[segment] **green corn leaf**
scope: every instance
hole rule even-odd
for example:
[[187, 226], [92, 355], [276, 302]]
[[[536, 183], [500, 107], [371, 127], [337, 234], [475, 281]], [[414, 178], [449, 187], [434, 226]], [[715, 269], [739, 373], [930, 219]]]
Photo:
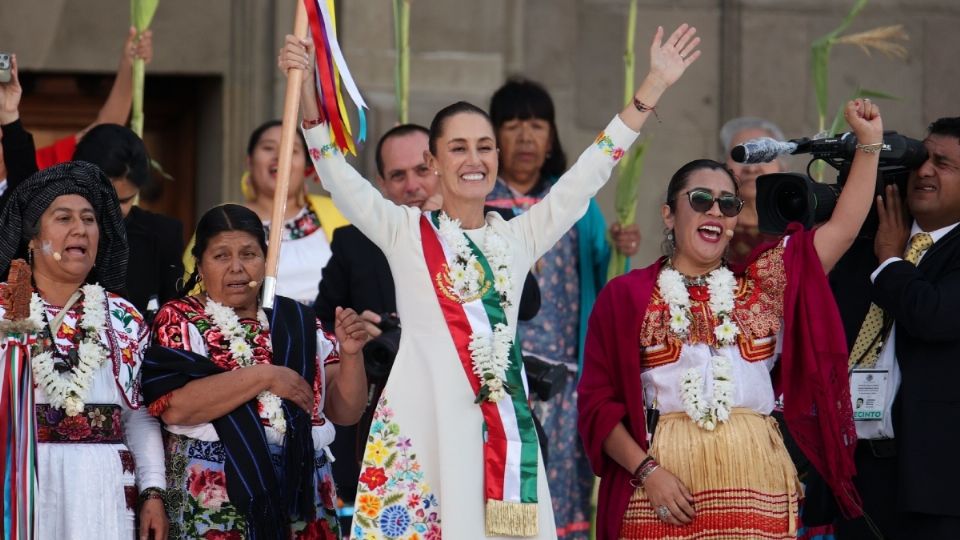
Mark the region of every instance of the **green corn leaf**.
[[[145, 63], [143, 59], [137, 58], [133, 64], [133, 80], [131, 122], [131, 129], [142, 138], [144, 118], [143, 111], [143, 101], [145, 78]], [[131, 24], [141, 33], [148, 29], [158, 7], [159, 0], [131, 0]]]
[[[649, 146], [650, 139], [646, 139], [635, 144], [621, 160], [618, 170], [615, 200], [615, 210], [618, 222], [622, 225], [630, 225], [635, 223], [640, 184], [646, 150]], [[627, 257], [612, 247], [607, 272], [607, 279], [609, 280], [625, 272], [627, 267]]]

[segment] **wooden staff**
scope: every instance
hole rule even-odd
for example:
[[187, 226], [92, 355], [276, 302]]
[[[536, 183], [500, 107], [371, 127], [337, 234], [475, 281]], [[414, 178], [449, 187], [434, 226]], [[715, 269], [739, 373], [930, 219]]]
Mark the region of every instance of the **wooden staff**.
[[[287, 83], [283, 111], [276, 189], [274, 195], [270, 231], [266, 261], [266, 276], [264, 280], [262, 292], [262, 304], [264, 308], [273, 308], [275, 294], [280, 250], [282, 241], [281, 236], [284, 221], [294, 147], [296, 136], [300, 95], [304, 72], [298, 69], [292, 69], [287, 72]], [[297, 0], [297, 6], [293, 34], [300, 39], [306, 38], [308, 22], [303, 0]]]

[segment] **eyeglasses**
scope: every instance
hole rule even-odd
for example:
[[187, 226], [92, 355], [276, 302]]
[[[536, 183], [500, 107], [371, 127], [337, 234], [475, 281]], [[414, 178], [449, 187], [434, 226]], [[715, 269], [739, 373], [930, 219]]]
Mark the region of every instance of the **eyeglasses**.
[[686, 192], [686, 194], [692, 209], [700, 213], [706, 213], [712, 209], [716, 201], [722, 214], [727, 217], [735, 217], [741, 212], [744, 202], [740, 197], [730, 194], [726, 194], [716, 197], [708, 190], [701, 188], [696, 188]]

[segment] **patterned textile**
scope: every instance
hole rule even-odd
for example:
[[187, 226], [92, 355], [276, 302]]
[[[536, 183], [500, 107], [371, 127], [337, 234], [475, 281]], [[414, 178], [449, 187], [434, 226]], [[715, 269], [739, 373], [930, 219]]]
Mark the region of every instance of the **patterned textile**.
[[774, 419], [745, 409], [734, 409], [729, 422], [719, 425], [714, 433], [701, 430], [683, 413], [668, 414], [661, 418], [650, 452], [664, 468], [674, 474], [690, 491], [694, 498], [695, 517], [690, 524], [683, 526], [671, 525], [660, 520], [641, 486], [633, 493], [623, 518], [620, 539], [669, 539], [673, 540], [700, 539], [793, 539], [797, 538], [799, 484], [794, 467], [785, 448]]
[[439, 502], [426, 483], [411, 440], [403, 435], [386, 398], [382, 396], [377, 406], [370, 429], [369, 442], [364, 456], [363, 473], [360, 477], [357, 492], [353, 534], [356, 539], [365, 538], [362, 528], [377, 529], [390, 538], [439, 540], [441, 536], [439, 513]]
[[75, 416], [66, 416], [62, 409], [58, 409], [46, 404], [37, 404], [35, 408], [37, 427], [37, 442], [56, 443], [98, 443], [123, 444], [123, 428], [121, 422], [121, 409], [119, 405], [107, 404], [87, 404], [82, 412]]
[[[321, 229], [321, 222], [318, 215], [309, 204], [304, 206], [296, 216], [284, 222], [284, 227], [281, 236], [283, 241], [287, 241], [299, 239], [308, 236]], [[270, 228], [270, 224], [265, 222], [264, 227], [265, 233], [269, 238]]]
[[[246, 536], [245, 521], [241, 513], [229, 500], [224, 469], [225, 451], [220, 441], [208, 442], [168, 433], [166, 442], [167, 464], [167, 490], [165, 504], [170, 521], [169, 539], [184, 539], [243, 540]], [[293, 540], [335, 540], [341, 538], [335, 503], [335, 490], [330, 466], [323, 451], [316, 451], [315, 463], [317, 492], [314, 497], [317, 519], [308, 523], [302, 521], [290, 524]], [[270, 444], [271, 459], [279, 474], [282, 460], [282, 447]]]
[[564, 389], [547, 402], [533, 400], [534, 413], [548, 435], [548, 460], [546, 464], [547, 478], [551, 493], [558, 538], [563, 539], [589, 539], [591, 497], [594, 481], [576, 426], [576, 377], [574, 373], [569, 373]]

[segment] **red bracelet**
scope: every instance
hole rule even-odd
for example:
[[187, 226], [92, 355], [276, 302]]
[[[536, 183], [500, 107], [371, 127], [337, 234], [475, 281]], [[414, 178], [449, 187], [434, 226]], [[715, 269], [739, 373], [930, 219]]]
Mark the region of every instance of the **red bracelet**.
[[323, 117], [319, 117], [317, 118], [308, 120], [306, 119], [302, 120], [302, 125], [303, 129], [309, 129], [323, 123]]
[[633, 103], [634, 107], [641, 113], [652, 112], [656, 118], [659, 124], [661, 121], [657, 112], [656, 106], [649, 106], [645, 104], [635, 97], [634, 96]]

